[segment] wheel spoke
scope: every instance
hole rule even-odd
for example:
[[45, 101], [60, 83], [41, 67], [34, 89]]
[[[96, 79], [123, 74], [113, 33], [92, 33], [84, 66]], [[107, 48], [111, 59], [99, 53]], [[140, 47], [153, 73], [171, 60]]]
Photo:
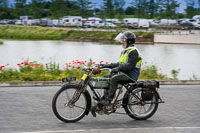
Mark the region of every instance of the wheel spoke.
[[67, 100], [70, 101], [71, 99], [67, 91], [65, 91], [66, 97], [67, 95]]
[[86, 109], [86, 108], [79, 106], [75, 105], [73, 106], [84, 110]]
[[[129, 99], [127, 104], [128, 105], [124, 107], [124, 108], [127, 114], [129, 114], [130, 117], [136, 119], [142, 120], [147, 119], [150, 117], [156, 112], [158, 105], [157, 100], [158, 102], [158, 97], [155, 95], [153, 97], [151, 101], [144, 101], [142, 98], [142, 88], [137, 88], [135, 89], [131, 92], [126, 94], [124, 97], [127, 97], [128, 94], [128, 99]], [[157, 93], [153, 93], [155, 94]]]
[[81, 94], [79, 98], [76, 102], [75, 104], [68, 104], [68, 103], [75, 94], [77, 90], [77, 86], [74, 87], [74, 88], [70, 86], [70, 88], [66, 87], [62, 89], [59, 90], [54, 97], [53, 104], [53, 109], [54, 113], [57, 117], [59, 119], [65, 122], [74, 122], [79, 120], [85, 116], [85, 114], [87, 107], [87, 99], [85, 93], [87, 92], [81, 93]]
[[143, 113], [147, 112], [145, 107], [143, 106], [142, 106], [145, 112]]

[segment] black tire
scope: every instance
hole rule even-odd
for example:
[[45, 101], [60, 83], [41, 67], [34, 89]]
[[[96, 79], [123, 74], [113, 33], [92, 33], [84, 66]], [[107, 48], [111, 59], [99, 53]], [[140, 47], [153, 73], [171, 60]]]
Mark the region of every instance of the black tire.
[[[76, 102], [74, 106], [70, 107], [69, 105], [68, 107], [68, 102], [73, 96], [74, 92], [78, 90], [78, 86], [76, 85], [68, 85], [61, 88], [61, 89], [57, 91], [53, 98], [52, 103], [52, 108], [55, 115], [58, 119], [64, 122], [76, 122], [80, 120], [87, 114], [88, 110], [88, 105], [90, 105], [89, 100], [88, 102], [86, 95], [87, 97], [89, 93], [86, 91], [83, 93], [81, 95], [77, 102]], [[75, 115], [77, 112], [76, 113], [75, 108], [79, 110], [80, 110], [81, 113], [76, 116]], [[71, 117], [69, 116], [72, 115]], [[65, 96], [62, 96], [63, 95]], [[64, 99], [61, 99], [62, 98]]]
[[[145, 120], [153, 116], [157, 110], [158, 106], [158, 95], [156, 91], [154, 90], [153, 96], [151, 101], [144, 101], [142, 104], [141, 101], [143, 100], [138, 100], [143, 98], [141, 96], [142, 88], [137, 88], [133, 90], [131, 91], [133, 92], [129, 92], [127, 91], [124, 96], [123, 105], [125, 111], [128, 115], [130, 117], [136, 120]], [[142, 107], [144, 111], [143, 114], [141, 111], [141, 113], [136, 111], [137, 109], [137, 107], [141, 108], [138, 110], [142, 111]], [[146, 110], [144, 106], [148, 106], [150, 107]], [[144, 102], [148, 103], [150, 104], [145, 104], [146, 103]]]

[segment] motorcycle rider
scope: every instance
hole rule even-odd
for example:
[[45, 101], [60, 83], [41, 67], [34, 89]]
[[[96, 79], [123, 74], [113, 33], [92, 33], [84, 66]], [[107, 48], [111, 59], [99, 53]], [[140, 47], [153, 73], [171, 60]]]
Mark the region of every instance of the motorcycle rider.
[[115, 41], [122, 43], [123, 49], [121, 52], [120, 59], [119, 57], [119, 62], [115, 63], [107, 64], [101, 66], [101, 68], [110, 68], [112, 69], [110, 74], [108, 75], [106, 75], [106, 77], [110, 76], [110, 87], [109, 89], [104, 96], [104, 99], [100, 102], [101, 104], [106, 106], [111, 104], [112, 99], [114, 98], [118, 83], [126, 83], [133, 82], [137, 81], [140, 73], [140, 69], [142, 60], [142, 58], [139, 51], [134, 45], [136, 37], [135, 34], [130, 31], [126, 31], [122, 33], [120, 33], [116, 36]]

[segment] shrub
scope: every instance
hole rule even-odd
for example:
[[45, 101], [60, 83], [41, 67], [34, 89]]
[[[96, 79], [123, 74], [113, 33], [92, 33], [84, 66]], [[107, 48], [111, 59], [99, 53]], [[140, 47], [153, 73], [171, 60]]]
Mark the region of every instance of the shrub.
[[[53, 63], [44, 64], [40, 64], [36, 62], [22, 62], [16, 65], [20, 68], [15, 70], [11, 69], [6, 69], [7, 65], [5, 66], [0, 66], [0, 81], [45, 81], [60, 80], [64, 78], [71, 77], [76, 77], [79, 81], [84, 73], [81, 69], [83, 65], [89, 66], [96, 63], [91, 60], [89, 61], [81, 61], [77, 60], [67, 63], [65, 63], [65, 65], [64, 69], [61, 69], [59, 64]], [[147, 66], [142, 69], [141, 72], [139, 79], [142, 80], [170, 80], [165, 75], [158, 73], [158, 68], [154, 65], [150, 66]], [[103, 71], [99, 74], [95, 75], [92, 76], [95, 77], [102, 77], [110, 72], [108, 71]], [[102, 61], [98, 63], [96, 64], [101, 64], [104, 62]], [[109, 62], [105, 62], [106, 65]]]
[[166, 78], [168, 77], [162, 74], [158, 73], [158, 68], [154, 65], [150, 66], [147, 66], [142, 69], [140, 75], [139, 79], [142, 80], [166, 80], [170, 78]]

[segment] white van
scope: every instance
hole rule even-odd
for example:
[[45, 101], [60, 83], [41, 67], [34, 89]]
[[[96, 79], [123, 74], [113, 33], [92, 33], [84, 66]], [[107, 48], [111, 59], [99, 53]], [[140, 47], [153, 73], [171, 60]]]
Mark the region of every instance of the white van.
[[62, 20], [63, 26], [82, 26], [82, 17], [80, 16], [65, 16], [67, 17], [63, 17]]
[[149, 28], [150, 26], [149, 21], [147, 19], [137, 18], [126, 18], [128, 19], [124, 19], [123, 22], [124, 24], [132, 28]]
[[85, 20], [84, 23], [84, 27], [98, 27], [96, 28], [103, 27], [105, 25], [103, 21], [101, 20]]
[[196, 15], [191, 18], [194, 19], [195, 19], [200, 21], [200, 15]]
[[163, 26], [172, 25], [177, 25], [177, 23], [178, 25], [177, 20], [169, 19], [161, 19], [159, 25]]

